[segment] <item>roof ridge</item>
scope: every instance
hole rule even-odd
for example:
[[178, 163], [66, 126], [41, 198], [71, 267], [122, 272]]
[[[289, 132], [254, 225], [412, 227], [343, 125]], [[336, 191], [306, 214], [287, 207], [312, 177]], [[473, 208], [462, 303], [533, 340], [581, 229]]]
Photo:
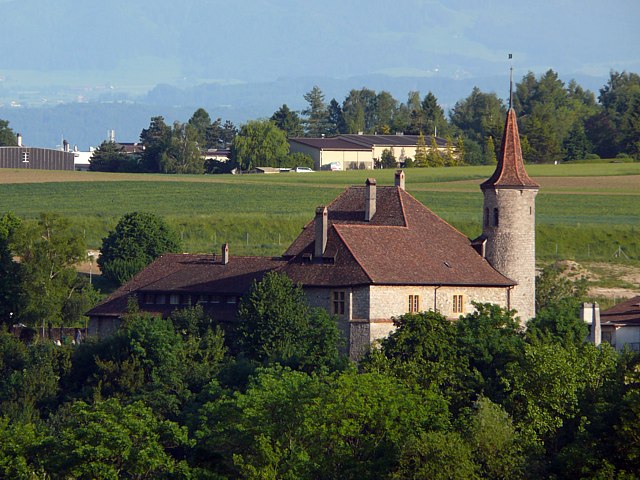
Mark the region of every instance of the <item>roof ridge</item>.
[[405, 227], [409, 228], [409, 224], [407, 216], [407, 213], [405, 209], [402, 192], [406, 194], [412, 196], [402, 188], [398, 186], [396, 186], [397, 192], [398, 190], [398, 195], [404, 221]]
[[342, 243], [352, 256], [355, 260], [358, 265], [362, 270], [365, 274], [371, 283], [375, 283], [373, 278], [367, 270], [362, 264], [360, 260], [355, 254], [350, 247], [347, 241], [343, 237], [334, 224], [334, 230], [340, 239]]

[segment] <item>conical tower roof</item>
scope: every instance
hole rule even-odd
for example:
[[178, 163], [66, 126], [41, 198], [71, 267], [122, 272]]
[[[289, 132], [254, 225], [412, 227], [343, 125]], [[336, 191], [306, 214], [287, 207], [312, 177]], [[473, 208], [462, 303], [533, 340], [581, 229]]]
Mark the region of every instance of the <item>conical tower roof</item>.
[[481, 189], [496, 188], [521, 188], [538, 189], [539, 185], [530, 178], [525, 170], [520, 141], [516, 115], [514, 109], [510, 108], [508, 112], [502, 142], [500, 155], [496, 169], [491, 177], [481, 184]]

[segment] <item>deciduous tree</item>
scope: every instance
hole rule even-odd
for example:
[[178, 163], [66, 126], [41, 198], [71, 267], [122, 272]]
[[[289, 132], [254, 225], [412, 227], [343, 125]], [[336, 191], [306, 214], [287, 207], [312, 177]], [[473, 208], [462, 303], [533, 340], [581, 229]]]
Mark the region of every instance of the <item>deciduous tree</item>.
[[270, 271], [260, 282], [254, 283], [250, 291], [243, 298], [237, 311], [241, 324], [240, 331], [245, 355], [260, 361], [278, 362], [297, 367], [299, 366], [310, 370], [323, 367], [337, 367], [342, 360], [339, 354], [340, 336], [335, 320], [323, 310], [310, 308], [301, 287], [294, 285], [286, 275]]
[[65, 309], [72, 302], [77, 300], [77, 295], [83, 296], [91, 290], [90, 284], [79, 279], [75, 265], [86, 258], [86, 247], [83, 235], [74, 230], [69, 220], [56, 214], [42, 213], [37, 223], [24, 223], [16, 232], [14, 241], [16, 253], [20, 258], [21, 290], [24, 302], [19, 315], [23, 322], [33, 326], [51, 322], [58, 326], [63, 320], [77, 322], [80, 318], [66, 318]]
[[165, 253], [180, 251], [180, 243], [176, 233], [166, 224], [162, 218], [154, 214], [138, 212], [133, 212], [124, 215], [113, 230], [102, 240], [101, 254], [98, 259], [98, 263], [105, 277], [120, 284], [125, 282], [156, 258]]
[[5, 120], [0, 120], [0, 146], [13, 146], [17, 144], [16, 134], [13, 131], [9, 126], [9, 122]]
[[232, 158], [244, 170], [249, 170], [255, 167], [278, 167], [281, 159], [287, 156], [289, 148], [285, 133], [274, 125], [274, 123], [268, 120], [253, 120], [242, 126], [239, 134], [235, 137], [232, 147]]

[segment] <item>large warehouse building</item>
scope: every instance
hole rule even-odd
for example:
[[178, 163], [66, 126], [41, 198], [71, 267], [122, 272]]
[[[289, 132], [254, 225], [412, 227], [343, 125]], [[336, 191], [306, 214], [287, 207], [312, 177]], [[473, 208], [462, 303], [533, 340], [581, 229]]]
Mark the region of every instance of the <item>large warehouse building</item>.
[[18, 146], [8, 146], [0, 147], [0, 168], [21, 169], [62, 170], [74, 170], [74, 153], [70, 151], [66, 142], [63, 150], [23, 146], [21, 137], [18, 133]]

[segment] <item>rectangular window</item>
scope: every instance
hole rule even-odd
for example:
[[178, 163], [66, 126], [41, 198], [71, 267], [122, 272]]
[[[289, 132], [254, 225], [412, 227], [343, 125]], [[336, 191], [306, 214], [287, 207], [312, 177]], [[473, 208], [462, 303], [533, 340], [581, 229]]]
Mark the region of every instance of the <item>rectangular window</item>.
[[176, 294], [171, 294], [169, 297], [169, 303], [172, 305], [176, 305], [180, 303], [180, 296]]
[[161, 305], [166, 303], [166, 296], [162, 294], [156, 296], [156, 302], [154, 303]]
[[207, 295], [199, 295], [198, 298], [198, 302], [196, 303], [206, 303], [208, 302], [208, 298]]
[[408, 309], [409, 313], [416, 313], [420, 311], [420, 304], [419, 295], [409, 295], [409, 300]]
[[459, 314], [464, 313], [464, 304], [463, 295], [453, 295], [453, 313], [457, 313]]
[[333, 308], [333, 314], [339, 315], [343, 315], [345, 312], [345, 291], [334, 291], [332, 296]]
[[154, 304], [155, 302], [155, 295], [151, 294], [145, 294], [144, 299], [144, 303], [147, 304]]

